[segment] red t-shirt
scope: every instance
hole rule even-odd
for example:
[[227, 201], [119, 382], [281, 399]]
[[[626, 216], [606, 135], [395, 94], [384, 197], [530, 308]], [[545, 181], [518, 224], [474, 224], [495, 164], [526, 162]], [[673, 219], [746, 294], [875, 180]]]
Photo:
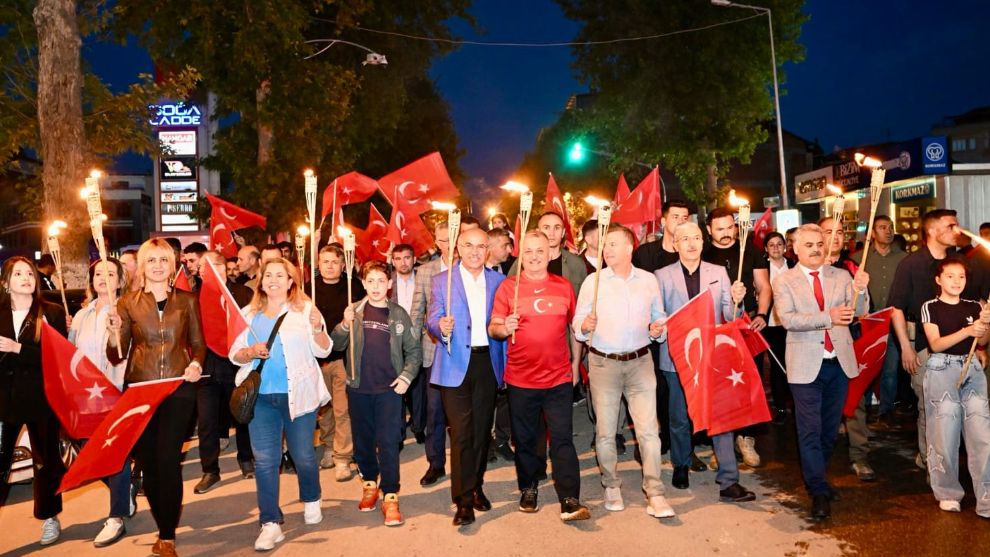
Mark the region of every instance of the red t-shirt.
[[[507, 338], [507, 360], [504, 377], [505, 382], [516, 387], [544, 389], [572, 381], [567, 331], [575, 311], [576, 302], [573, 289], [568, 280], [550, 273], [546, 280], [532, 281], [522, 274], [519, 290], [518, 311], [520, 318], [515, 344]], [[516, 278], [512, 276], [505, 280], [496, 291], [491, 317], [504, 318], [511, 314]]]

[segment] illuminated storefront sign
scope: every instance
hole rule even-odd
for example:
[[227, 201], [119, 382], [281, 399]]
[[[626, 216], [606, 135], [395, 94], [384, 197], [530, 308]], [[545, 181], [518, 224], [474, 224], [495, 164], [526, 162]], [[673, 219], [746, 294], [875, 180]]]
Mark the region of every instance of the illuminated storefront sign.
[[194, 105], [186, 105], [183, 103], [170, 103], [156, 106], [157, 112], [155, 116], [149, 120], [151, 126], [160, 127], [199, 126], [201, 122], [202, 115], [200, 109]]
[[171, 155], [176, 155], [195, 156], [197, 153], [197, 131], [189, 130], [191, 131], [159, 131], [158, 136], [159, 140], [162, 145], [170, 150]]
[[162, 180], [196, 180], [196, 161], [194, 157], [164, 157], [160, 159], [160, 176]]

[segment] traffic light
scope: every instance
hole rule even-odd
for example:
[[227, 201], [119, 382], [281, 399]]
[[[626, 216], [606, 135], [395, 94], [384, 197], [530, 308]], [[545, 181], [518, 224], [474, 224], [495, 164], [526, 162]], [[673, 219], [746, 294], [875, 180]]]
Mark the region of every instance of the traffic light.
[[574, 142], [569, 150], [568, 157], [569, 161], [572, 163], [578, 164], [584, 161], [586, 157], [586, 152], [580, 142]]

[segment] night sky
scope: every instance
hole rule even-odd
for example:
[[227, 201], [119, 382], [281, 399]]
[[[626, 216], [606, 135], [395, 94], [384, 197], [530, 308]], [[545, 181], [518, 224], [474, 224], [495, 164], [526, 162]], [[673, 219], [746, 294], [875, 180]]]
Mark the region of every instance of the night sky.
[[[922, 136], [945, 117], [990, 104], [990, 43], [983, 34], [990, 19], [990, 3], [983, 0], [953, 0], [946, 2], [808, 0], [804, 11], [812, 16], [804, 26], [801, 39], [807, 50], [804, 63], [786, 66], [781, 102], [784, 128], [808, 139], [818, 139], [824, 150]], [[584, 91], [572, 74], [569, 48], [520, 48], [465, 46], [435, 64], [433, 74], [448, 101], [462, 147], [468, 151], [461, 163], [470, 176], [496, 185], [509, 178], [522, 159], [523, 154], [533, 148], [538, 130], [553, 123], [571, 94]], [[451, 24], [456, 34], [467, 40], [511, 42], [560, 42], [572, 40], [579, 26], [566, 18], [552, 0], [475, 0], [471, 11], [484, 31], [480, 36], [460, 20]], [[118, 90], [134, 80], [137, 73], [151, 71], [150, 59], [137, 48], [87, 44], [83, 53], [94, 69]], [[745, 15], [745, 10], [725, 8], [727, 21]], [[131, 170], [145, 170], [137, 159], [129, 159], [122, 165]], [[373, 46], [374, 36], [368, 36], [364, 43]]]

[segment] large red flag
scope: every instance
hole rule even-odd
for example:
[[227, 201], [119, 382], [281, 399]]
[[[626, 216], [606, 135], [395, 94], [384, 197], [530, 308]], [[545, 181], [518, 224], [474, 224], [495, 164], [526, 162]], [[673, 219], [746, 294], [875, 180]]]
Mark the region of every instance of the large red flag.
[[131, 384], [106, 416], [100, 423], [63, 478], [58, 492], [61, 493], [91, 481], [118, 473], [122, 468], [125, 460], [161, 402], [178, 388], [183, 381], [181, 378]]
[[733, 323], [727, 323], [716, 328], [711, 360], [709, 384], [711, 388], [710, 403], [710, 418], [708, 430], [709, 435], [716, 435], [766, 421], [771, 419], [760, 374], [748, 349], [740, 328]]
[[770, 233], [771, 229], [772, 208], [767, 208], [760, 218], [755, 222], [752, 230], [754, 246], [761, 251], [764, 249], [764, 243], [766, 236]]
[[521, 218], [517, 215], [514, 226], [513, 239], [513, 249], [511, 255], [514, 257], [518, 257], [519, 255], [520, 244], [522, 231], [521, 230]]
[[871, 384], [881, 372], [886, 354], [888, 336], [890, 331], [890, 322], [893, 308], [887, 308], [865, 316], [860, 319], [862, 335], [854, 341], [854, 350], [860, 374], [849, 381], [847, 397], [843, 411], [844, 415], [848, 417], [853, 416], [857, 406]]
[[439, 152], [433, 152], [377, 180], [380, 190], [392, 206], [396, 208], [396, 196], [405, 200], [405, 213], [409, 216], [419, 215], [431, 209], [430, 200], [449, 201], [460, 194], [456, 185], [452, 182]]
[[102, 371], [56, 330], [47, 323], [42, 324], [42, 367], [45, 393], [50, 405], [70, 437], [74, 439], [85, 439], [91, 437], [96, 428], [121, 396], [120, 390], [106, 377]]
[[372, 196], [378, 188], [378, 182], [371, 178], [354, 171], [352, 171], [333, 180], [323, 193], [322, 206], [322, 217], [325, 218], [336, 208], [351, 204], [365, 201]]
[[659, 218], [661, 213], [661, 207], [659, 177], [659, 170], [655, 167], [640, 183], [612, 212], [612, 222], [629, 226], [653, 222]]
[[614, 199], [614, 204], [616, 207], [620, 205], [622, 201], [626, 199], [630, 194], [630, 189], [624, 177], [624, 174], [620, 174]]
[[358, 229], [354, 231], [356, 243], [356, 255], [362, 263], [370, 260], [389, 261], [391, 244], [387, 236], [389, 228], [389, 222], [385, 220], [373, 203], [370, 208], [368, 226], [364, 230]]
[[672, 314], [667, 320], [668, 342], [669, 351], [685, 394], [689, 414], [696, 432], [709, 428], [711, 407], [709, 379], [715, 331], [714, 312], [714, 303], [711, 292], [707, 289]]
[[187, 292], [192, 292], [193, 290], [190, 283], [185, 266], [181, 266], [177, 272], [173, 285], [175, 289]]
[[200, 310], [204, 340], [209, 348], [214, 352], [226, 358], [234, 341], [249, 325], [240, 310], [239, 306], [226, 286], [226, 282], [208, 261], [203, 261], [200, 267], [202, 278], [202, 283], [200, 291]]
[[573, 249], [576, 247], [574, 235], [572, 230], [567, 211], [565, 201], [551, 173], [548, 179], [545, 201], [545, 209], [556, 213], [562, 217], [565, 234], [565, 242], [567, 247]]
[[263, 228], [266, 226], [266, 218], [256, 213], [249, 211], [217, 197], [206, 193], [206, 197], [212, 208], [210, 223], [211, 229], [210, 235], [212, 248], [229, 258], [236, 256], [238, 248], [234, 241], [231, 233], [235, 230], [255, 226]]
[[416, 256], [421, 255], [429, 250], [434, 244], [434, 238], [416, 212], [406, 212], [406, 200], [400, 196], [397, 200], [397, 204], [393, 205], [392, 212], [388, 227], [386, 238], [395, 244], [404, 243], [412, 245]]

